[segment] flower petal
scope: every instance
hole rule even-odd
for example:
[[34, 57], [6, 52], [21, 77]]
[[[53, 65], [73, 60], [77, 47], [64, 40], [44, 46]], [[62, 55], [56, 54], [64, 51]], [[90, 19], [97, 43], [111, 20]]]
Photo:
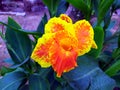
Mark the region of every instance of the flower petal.
[[79, 20], [81, 21], [76, 22], [74, 25], [76, 36], [78, 38], [79, 46], [79, 55], [82, 55], [90, 51], [91, 47], [96, 48], [97, 48], [97, 46], [94, 40], [94, 32], [92, 28], [92, 27], [88, 21], [84, 20]]
[[65, 30], [65, 29], [67, 22], [59, 18], [55, 17], [53, 18], [51, 18], [45, 26], [45, 33], [54, 33], [58, 31]]
[[65, 14], [61, 14], [60, 17], [60, 19], [64, 20], [68, 23], [71, 23], [72, 25], [72, 21], [70, 17]]
[[32, 53], [31, 58], [37, 62], [42, 66], [40, 67], [47, 67], [51, 66], [49, 55], [49, 52], [48, 52], [51, 45], [53, 41], [52, 36], [52, 34], [44, 34], [40, 39], [39, 37], [37, 44]]
[[56, 42], [51, 46], [50, 51], [51, 53], [52, 51], [51, 56], [52, 63], [51, 61], [51, 63], [54, 70], [55, 71], [57, 72], [57, 76], [60, 77], [63, 72], [67, 72], [71, 70], [72, 69], [77, 66], [77, 62], [76, 62], [78, 54], [77, 41], [72, 35], [65, 31], [60, 31], [62, 32], [58, 32], [55, 34], [55, 38], [54, 39]]

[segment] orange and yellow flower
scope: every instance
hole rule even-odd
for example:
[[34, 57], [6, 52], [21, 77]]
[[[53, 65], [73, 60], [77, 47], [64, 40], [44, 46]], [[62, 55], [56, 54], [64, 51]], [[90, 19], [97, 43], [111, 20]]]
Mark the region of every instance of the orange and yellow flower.
[[71, 18], [64, 14], [61, 14], [60, 17], [57, 17], [51, 18], [45, 26], [45, 34], [40, 38], [39, 38], [35, 48], [34, 49], [31, 56], [32, 59], [37, 62], [42, 66], [40, 67], [46, 68], [52, 66], [52, 67], [57, 74], [58, 78], [59, 77], [63, 74], [61, 73], [67, 72], [73, 69], [77, 66], [77, 57], [83, 55], [91, 50], [91, 48], [96, 48], [97, 50], [97, 46], [94, 40], [94, 32], [92, 28], [92, 27], [89, 22], [85, 20], [81, 20], [73, 24]]

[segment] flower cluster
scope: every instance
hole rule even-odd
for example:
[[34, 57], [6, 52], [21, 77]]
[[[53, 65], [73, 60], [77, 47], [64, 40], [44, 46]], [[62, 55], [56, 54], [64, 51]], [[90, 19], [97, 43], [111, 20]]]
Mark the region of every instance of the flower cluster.
[[83, 55], [91, 50], [91, 48], [93, 48], [97, 49], [97, 46], [94, 40], [94, 32], [92, 27], [88, 21], [84, 20], [77, 21], [77, 22], [73, 24], [71, 18], [64, 14], [61, 14], [60, 17], [55, 17], [51, 18], [45, 26], [45, 34], [43, 34], [43, 36], [39, 38], [35, 48], [34, 49], [31, 56], [32, 59], [37, 62], [42, 66], [40, 67], [46, 68], [52, 66], [52, 67], [57, 74], [58, 78], [59, 77], [61, 76], [63, 72], [67, 72], [73, 69], [77, 66], [77, 57]]

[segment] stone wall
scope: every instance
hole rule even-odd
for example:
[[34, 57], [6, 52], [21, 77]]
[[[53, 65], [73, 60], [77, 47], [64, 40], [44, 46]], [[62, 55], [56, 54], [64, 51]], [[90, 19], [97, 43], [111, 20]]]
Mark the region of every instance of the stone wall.
[[43, 10], [44, 8], [44, 3], [43, 5], [42, 0], [0, 0], [0, 11], [5, 11], [6, 12], [10, 11], [15, 12], [39, 12]]

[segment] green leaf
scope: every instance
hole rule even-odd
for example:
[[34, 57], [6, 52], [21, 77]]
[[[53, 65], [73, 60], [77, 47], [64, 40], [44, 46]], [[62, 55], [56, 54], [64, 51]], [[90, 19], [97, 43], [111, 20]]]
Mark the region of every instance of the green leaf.
[[59, 16], [60, 14], [65, 13], [68, 8], [69, 5], [70, 4], [65, 1], [67, 0], [61, 0], [58, 6], [56, 16]]
[[110, 8], [106, 13], [104, 19], [104, 29], [108, 28], [109, 25], [111, 21], [111, 16], [112, 16]]
[[[44, 29], [45, 25], [46, 24], [48, 20], [47, 19], [47, 15], [45, 13], [44, 18], [43, 16], [41, 22], [40, 22], [38, 27], [37, 30], [39, 32], [42, 34], [44, 33]], [[40, 34], [39, 36], [41, 36]]]
[[[25, 34], [29, 34], [36, 35], [40, 35], [41, 33], [31, 30], [32, 31], [25, 30], [20, 28], [20, 29], [17, 28], [12, 25], [8, 24], [5, 23], [0, 21], [0, 24], [5, 25], [7, 27], [8, 27], [17, 32]], [[0, 35], [4, 40], [4, 37], [0, 31]]]
[[63, 74], [63, 76], [69, 84], [74, 90], [113, 90], [113, 89], [115, 85], [115, 81], [106, 75], [98, 66], [96, 62], [96, 60], [95, 60], [91, 57], [86, 56], [82, 56], [78, 58], [78, 66], [74, 69], [68, 72]]
[[[14, 64], [10, 66], [10, 67], [14, 69], [23, 65], [24, 64], [29, 60], [30, 60], [28, 56], [24, 61], [18, 64]], [[28, 64], [29, 63], [27, 63], [27, 64]]]
[[15, 69], [10, 68], [3, 66], [2, 67], [0, 71], [0, 75], [4, 76], [5, 74], [11, 72], [15, 70]]
[[112, 53], [112, 58], [114, 59], [118, 59], [120, 56], [120, 48], [115, 49]]
[[92, 3], [92, 9], [94, 10], [96, 17], [98, 14], [98, 8], [100, 1], [101, 0], [93, 0], [91, 1]]
[[105, 71], [107, 75], [108, 74], [109, 76], [113, 76], [116, 75], [117, 72], [120, 71], [120, 60], [117, 60], [116, 62]]
[[101, 23], [107, 12], [110, 8], [111, 5], [113, 4], [114, 0], [102, 0], [102, 1], [99, 6], [98, 11], [98, 15], [97, 19], [98, 19], [97, 25], [99, 26]]
[[91, 50], [88, 54], [95, 57], [98, 57], [101, 52], [102, 48], [103, 48], [104, 36], [104, 32], [102, 27], [97, 26], [97, 27], [94, 28], [94, 39], [96, 43], [98, 48], [96, 49], [91, 49]]
[[[32, 47], [31, 41], [27, 35], [23, 33], [14, 31], [12, 28], [8, 27], [7, 28], [5, 35], [5, 36], [7, 43], [6, 42], [8, 50], [11, 57], [14, 62], [18, 64], [24, 61], [27, 57], [31, 55]], [[20, 25], [17, 24], [12, 18], [8, 18], [8, 25], [12, 26], [18, 29], [21, 29]]]
[[115, 10], [120, 8], [120, 0], [114, 0], [114, 2], [112, 6], [113, 11], [115, 11]]
[[60, 1], [61, 0], [42, 0], [43, 2], [48, 8], [50, 12], [50, 16], [52, 17], [56, 15], [58, 5]]
[[86, 19], [88, 20], [90, 18], [91, 10], [89, 6], [91, 5], [87, 5], [85, 1], [81, 0], [67, 0], [67, 2], [68, 2], [81, 11], [82, 11], [85, 16]]
[[14, 71], [16, 72], [12, 72], [7, 74], [3, 77], [2, 78], [1, 80], [0, 78], [0, 90], [18, 90], [19, 87], [26, 77], [25, 73], [24, 73], [20, 71]]
[[35, 74], [34, 74], [30, 76], [29, 79], [29, 89], [32, 90], [49, 90], [50, 89], [49, 86], [48, 82], [39, 75]]

